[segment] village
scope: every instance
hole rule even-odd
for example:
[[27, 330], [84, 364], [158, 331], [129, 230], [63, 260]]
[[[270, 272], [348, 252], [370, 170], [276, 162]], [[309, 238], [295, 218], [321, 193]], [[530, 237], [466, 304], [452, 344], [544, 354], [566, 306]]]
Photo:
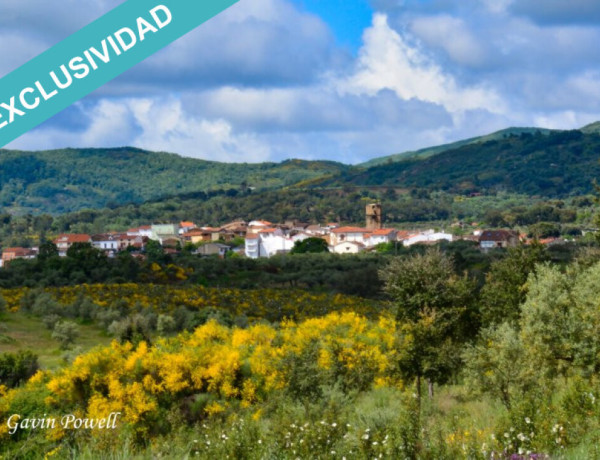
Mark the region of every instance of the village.
[[[443, 230], [404, 230], [384, 227], [382, 221], [382, 206], [376, 203], [365, 206], [365, 227], [343, 226], [336, 223], [316, 224], [291, 221], [276, 224], [263, 220], [242, 221], [238, 220], [217, 227], [197, 226], [194, 222], [164, 223], [146, 225], [132, 228], [124, 232], [113, 232], [97, 234], [61, 234], [52, 241], [61, 257], [65, 257], [70, 247], [77, 243], [88, 244], [112, 257], [122, 251], [129, 250], [142, 256], [148, 241], [158, 242], [166, 253], [176, 254], [186, 247], [193, 247], [192, 253], [201, 256], [225, 257], [230, 253], [254, 259], [289, 253], [296, 243], [311, 238], [317, 238], [325, 241], [329, 252], [335, 254], [356, 254], [367, 251], [372, 251], [382, 244], [402, 245], [406, 247], [418, 244], [435, 244], [441, 241], [469, 240], [477, 243], [483, 252], [498, 248], [514, 247], [521, 242], [528, 243], [527, 235], [511, 230], [488, 230], [476, 229], [471, 233], [458, 236]], [[3, 249], [0, 261], [0, 268], [17, 259], [34, 259], [38, 256], [39, 248], [12, 247]], [[539, 241], [548, 245], [563, 242], [555, 237]]]

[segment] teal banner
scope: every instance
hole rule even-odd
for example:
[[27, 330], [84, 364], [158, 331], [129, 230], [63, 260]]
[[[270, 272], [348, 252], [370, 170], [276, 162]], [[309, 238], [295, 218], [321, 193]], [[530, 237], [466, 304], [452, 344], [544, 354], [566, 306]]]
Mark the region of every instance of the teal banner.
[[[167, 45], [234, 4], [239, 0], [127, 0], [121, 5], [6, 76], [0, 80], [0, 147], [2, 147], [103, 85]], [[11, 44], [3, 43], [5, 47]]]

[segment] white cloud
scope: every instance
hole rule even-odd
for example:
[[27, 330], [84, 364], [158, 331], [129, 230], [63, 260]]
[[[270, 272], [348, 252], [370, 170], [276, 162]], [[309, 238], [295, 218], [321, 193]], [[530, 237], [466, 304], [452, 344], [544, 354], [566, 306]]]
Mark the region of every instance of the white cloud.
[[[508, 126], [529, 125], [572, 128], [600, 118], [600, 47], [600, 24], [584, 20], [571, 4], [552, 1], [553, 17], [533, 16], [541, 0], [486, 0], [372, 0], [380, 11], [363, 34], [363, 44], [356, 59], [337, 47], [332, 33], [320, 18], [295, 7], [291, 0], [242, 1], [32, 132], [15, 141], [10, 147], [41, 149], [69, 146], [103, 146], [128, 145], [223, 161], [264, 161], [293, 157], [334, 159], [352, 162], [491, 132]], [[0, 41], [11, 45], [0, 48], [0, 72], [7, 72], [116, 5], [122, 0], [88, 0], [84, 9], [79, 0], [29, 1], [5, 0], [0, 6]], [[575, 0], [575, 4], [593, 6], [591, 0]], [[568, 20], [556, 21], [568, 9]]]
[[479, 41], [468, 28], [464, 20], [447, 15], [441, 15], [432, 17], [422, 16], [414, 19], [411, 25], [411, 32], [417, 36], [429, 47], [439, 47], [443, 49], [453, 61], [459, 64], [469, 66], [478, 66], [485, 60], [486, 54]]
[[103, 99], [93, 107], [84, 109], [90, 120], [88, 125], [82, 132], [74, 132], [54, 126], [42, 127], [23, 136], [6, 147], [14, 149], [46, 149], [54, 147], [112, 147], [130, 145], [149, 150], [174, 152], [186, 156], [208, 160], [230, 162], [259, 162], [269, 160], [271, 152], [269, 146], [260, 141], [255, 133], [237, 132], [230, 123], [222, 119], [205, 119], [185, 113], [179, 100], [170, 97], [162, 99], [140, 99], [134, 98], [114, 100]]
[[475, 86], [461, 88], [451, 74], [447, 74], [414, 44], [410, 43], [388, 25], [387, 16], [383, 14], [376, 14], [373, 19], [373, 26], [364, 32], [364, 46], [360, 52], [355, 74], [347, 79], [343, 89], [357, 94], [366, 93], [373, 94], [383, 89], [390, 89], [396, 92], [401, 99], [408, 100], [413, 98], [442, 105], [452, 113], [483, 108], [493, 112], [502, 113], [505, 109], [502, 99], [491, 89]]

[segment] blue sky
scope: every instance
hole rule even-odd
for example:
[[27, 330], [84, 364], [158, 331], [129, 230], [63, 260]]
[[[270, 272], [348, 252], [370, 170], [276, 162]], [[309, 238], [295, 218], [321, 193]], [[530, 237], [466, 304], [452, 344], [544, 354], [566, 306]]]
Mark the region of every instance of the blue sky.
[[361, 44], [361, 39], [362, 33], [370, 24], [373, 11], [367, 0], [295, 0], [295, 3], [300, 7], [319, 16], [322, 20], [326, 22], [331, 29], [339, 45], [348, 47], [353, 53], [357, 52]]
[[[280, 161], [288, 158], [327, 159], [356, 163], [380, 156], [430, 146], [488, 133], [511, 126], [534, 126], [566, 129], [577, 128], [600, 118], [600, 4], [595, 0], [329, 0], [240, 0], [237, 4], [11, 144], [11, 148], [36, 150], [69, 147], [107, 147], [128, 145], [211, 160], [238, 162]], [[6, 74], [119, 4], [123, 0], [2, 0], [0, 8], [0, 75]]]

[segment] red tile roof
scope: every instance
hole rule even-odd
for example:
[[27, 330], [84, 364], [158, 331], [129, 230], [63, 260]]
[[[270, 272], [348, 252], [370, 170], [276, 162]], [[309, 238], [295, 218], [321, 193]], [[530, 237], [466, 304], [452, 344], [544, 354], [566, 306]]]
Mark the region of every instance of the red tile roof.
[[385, 235], [389, 235], [397, 230], [393, 229], [377, 229], [373, 231], [372, 234], [378, 236]]
[[505, 230], [486, 230], [479, 236], [479, 241], [491, 241], [498, 242], [507, 241], [512, 238], [520, 238], [517, 232]]
[[339, 227], [341, 228], [336, 228], [331, 231], [333, 233], [337, 233], [335, 234], [342, 233], [370, 233], [370, 231], [365, 228], [353, 227]]
[[17, 247], [13, 247], [11, 248], [5, 248], [2, 253], [3, 257], [6, 255], [14, 255], [14, 257], [19, 257], [35, 255], [36, 253], [33, 249], [29, 248]]
[[397, 239], [400, 240], [408, 238], [411, 234], [409, 231], [402, 230], [397, 232]]
[[90, 235], [84, 234], [62, 234], [57, 237], [54, 242], [57, 243], [87, 243], [91, 241]]

